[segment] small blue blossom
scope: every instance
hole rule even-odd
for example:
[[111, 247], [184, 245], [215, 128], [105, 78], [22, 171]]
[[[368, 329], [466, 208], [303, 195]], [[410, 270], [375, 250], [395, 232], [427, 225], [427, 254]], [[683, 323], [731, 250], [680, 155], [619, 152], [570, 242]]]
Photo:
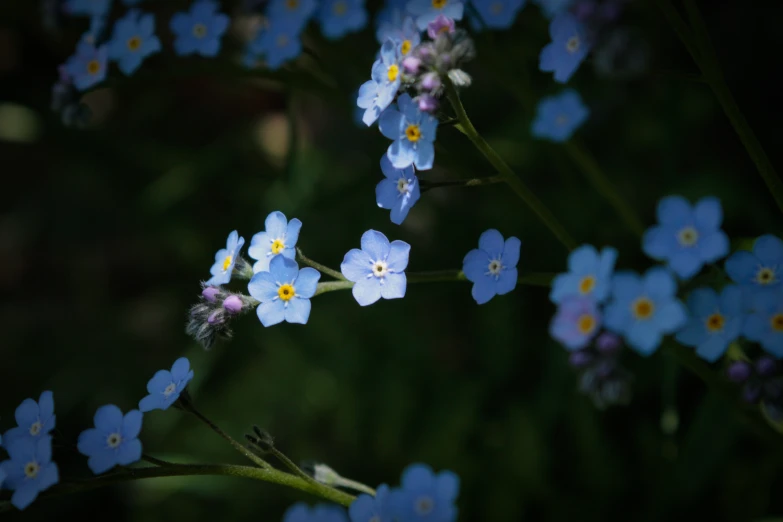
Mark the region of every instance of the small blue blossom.
[[342, 37], [351, 32], [355, 32], [364, 28], [368, 20], [368, 16], [365, 7], [365, 0], [322, 0], [318, 16], [320, 22], [323, 35], [328, 39], [337, 39]]
[[[402, 17], [386, 22], [379, 26], [377, 31], [376, 36], [381, 44], [385, 43], [389, 38], [397, 43], [397, 48], [401, 57], [407, 56], [421, 41], [421, 34], [412, 18], [408, 16]], [[398, 14], [402, 11], [394, 11]]]
[[539, 70], [546, 72], [554, 72], [554, 80], [560, 83], [566, 83], [578, 68], [589, 52], [592, 44], [588, 39], [585, 27], [571, 13], [564, 13], [556, 16], [550, 24], [549, 30], [552, 42], [545, 46], [540, 53]]
[[359, 495], [352, 503], [349, 508], [350, 522], [392, 522], [393, 520], [391, 511], [389, 505], [389, 496], [390, 492], [389, 487], [385, 484], [381, 484], [376, 490], [375, 496], [364, 494]]
[[35, 439], [47, 436], [54, 428], [56, 424], [56, 416], [54, 412], [53, 392], [49, 391], [43, 391], [40, 396], [38, 402], [30, 398], [25, 399], [16, 409], [15, 414], [15, 419], [17, 423], [17, 427], [12, 428], [7, 431], [4, 436], [5, 444], [9, 445], [18, 439], [25, 438]]
[[460, 0], [410, 0], [407, 5], [407, 10], [416, 17], [416, 22], [419, 29], [423, 31], [427, 29], [428, 24], [434, 21], [440, 14], [447, 18], [458, 21], [462, 19], [464, 12], [464, 3]]
[[301, 501], [289, 507], [285, 513], [282, 522], [350, 522], [344, 509], [336, 505], [320, 504], [310, 507]]
[[386, 0], [381, 9], [377, 14], [375, 20], [375, 25], [379, 32], [376, 34], [379, 43], [383, 43], [386, 39], [385, 33], [380, 33], [382, 26], [395, 27], [399, 27], [404, 18], [408, 16], [406, 7], [409, 0]]
[[735, 252], [725, 261], [725, 269], [730, 278], [739, 285], [752, 289], [780, 289], [783, 276], [783, 241], [773, 235], [763, 235], [755, 241], [752, 252], [744, 251]]
[[574, 0], [531, 0], [539, 6], [546, 18], [551, 19], [557, 15], [566, 11], [570, 7]]
[[578, 350], [586, 347], [598, 332], [601, 326], [602, 318], [596, 302], [591, 296], [571, 295], [563, 299], [550, 325], [550, 335], [561, 343], [569, 350]]
[[256, 234], [252, 237], [248, 253], [250, 257], [257, 260], [253, 268], [254, 272], [268, 271], [272, 259], [278, 255], [282, 255], [290, 259], [295, 259], [296, 253], [296, 245], [302, 225], [301, 221], [295, 217], [289, 222], [283, 212], [275, 211], [268, 215], [265, 221], [265, 230]]
[[[0, 463], [0, 474], [5, 476], [3, 487], [14, 491], [10, 501], [17, 509], [23, 510], [27, 507], [37, 498], [38, 494], [59, 482], [59, 471], [57, 466], [52, 460], [52, 443], [51, 436], [47, 435], [35, 439], [27, 438], [18, 439], [6, 446], [10, 459]], [[4, 481], [0, 478], [0, 484]]]
[[590, 296], [598, 303], [603, 303], [609, 295], [611, 287], [611, 280], [617, 257], [617, 251], [610, 247], [605, 248], [599, 253], [592, 245], [583, 245], [571, 252], [568, 259], [569, 272], [556, 276], [552, 283], [552, 289], [549, 297], [553, 303], [558, 304], [566, 297], [571, 295]]
[[394, 140], [387, 150], [387, 155], [395, 168], [405, 168], [414, 163], [417, 170], [426, 170], [431, 169], [434, 161], [434, 143], [436, 136], [438, 122], [436, 118], [429, 114], [420, 110], [417, 103], [413, 101], [409, 95], [406, 93], [399, 96], [397, 102], [398, 110], [389, 109], [383, 112], [379, 121], [379, 127], [383, 135], [388, 138]]
[[430, 467], [424, 464], [411, 464], [402, 473], [400, 489], [390, 491], [389, 506], [398, 520], [409, 522], [419, 521], [436, 522], [452, 522], [457, 520], [458, 509], [455, 504], [459, 491], [460, 482], [458, 476], [452, 472], [447, 470], [436, 474]]
[[297, 263], [288, 257], [277, 255], [271, 261], [269, 265], [269, 271], [258, 272], [253, 276], [248, 285], [250, 295], [261, 302], [256, 310], [260, 321], [266, 327], [274, 325], [284, 321], [291, 323], [306, 324], [309, 318], [311, 307], [310, 299], [315, 294], [320, 274], [317, 270], [307, 267], [300, 270]]
[[219, 250], [215, 255], [215, 261], [210, 270], [213, 277], [207, 281], [207, 285], [216, 286], [230, 282], [233, 270], [240, 252], [245, 242], [244, 238], [239, 236], [236, 230], [230, 233], [227, 239], [226, 248]]
[[589, 117], [589, 110], [583, 103], [580, 94], [570, 88], [557, 95], [544, 98], [538, 104], [535, 119], [532, 124], [531, 129], [533, 136], [550, 140], [556, 142], [564, 142], [571, 138], [573, 134]]
[[182, 357], [175, 361], [170, 371], [166, 370], [159, 370], [147, 384], [147, 390], [149, 394], [140, 400], [139, 405], [139, 410], [144, 413], [157, 409], [166, 410], [179, 399], [180, 395], [194, 376], [194, 372], [190, 368], [189, 359]]
[[419, 183], [412, 166], [402, 169], [395, 169], [387, 157], [383, 156], [381, 160], [381, 170], [385, 177], [376, 187], [376, 201], [379, 207], [391, 210], [390, 218], [393, 223], [400, 225], [407, 216], [410, 210], [420, 198], [420, 190]]
[[297, 57], [302, 53], [302, 47], [300, 35], [301, 27], [294, 21], [283, 18], [269, 22], [268, 27], [263, 28], [249, 44], [249, 50], [257, 56], [263, 55], [268, 68], [272, 70], [279, 69], [284, 63]]
[[155, 17], [151, 14], [142, 15], [138, 10], [130, 10], [125, 16], [116, 22], [111, 40], [109, 44], [109, 57], [117, 62], [120, 69], [125, 75], [130, 75], [137, 70], [146, 57], [161, 51], [161, 44], [155, 33]]
[[89, 29], [81, 36], [82, 40], [94, 46], [96, 42], [101, 39], [106, 28], [107, 22], [107, 17], [103, 15], [91, 17]]
[[344, 257], [341, 267], [341, 273], [350, 281], [355, 283], [352, 289], [353, 296], [361, 306], [367, 306], [376, 302], [381, 298], [388, 299], [401, 298], [405, 296], [407, 283], [405, 272], [409, 261], [410, 245], [404, 241], [396, 240], [390, 243], [385, 235], [375, 230], [368, 230], [361, 236], [361, 249], [352, 249]]
[[266, 12], [271, 25], [281, 22], [296, 28], [296, 32], [301, 31], [316, 11], [319, 3], [315, 0], [271, 0]]
[[66, 0], [63, 6], [63, 11], [72, 16], [77, 16], [79, 15], [97, 17], [95, 16], [106, 16], [108, 13], [111, 6], [112, 0]]
[[519, 261], [521, 242], [518, 238], [512, 236], [505, 240], [498, 230], [490, 229], [481, 234], [479, 241], [479, 248], [471, 250], [464, 258], [462, 270], [468, 280], [474, 283], [472, 289], [471, 294], [478, 304], [484, 304], [490, 300], [496, 295], [503, 295], [509, 293], [516, 287], [518, 272], [516, 267]]
[[480, 17], [479, 27], [485, 27], [491, 29], [509, 29], [513, 24], [519, 11], [524, 7], [526, 0], [472, 0], [472, 4]]
[[94, 428], [89, 428], [80, 433], [77, 444], [78, 451], [88, 457], [88, 465], [94, 474], [101, 474], [118, 465], [128, 465], [140, 460], [142, 455], [142, 445], [138, 437], [142, 426], [143, 414], [138, 410], [132, 410], [124, 415], [116, 405], [110, 404], [99, 407], [94, 416]]
[[85, 90], [101, 82], [106, 78], [108, 58], [108, 48], [105, 44], [97, 48], [85, 40], [81, 40], [77, 45], [75, 54], [68, 59], [65, 64], [64, 69], [72, 80], [75, 87], [79, 90]]
[[662, 267], [650, 268], [643, 276], [629, 272], [617, 273], [612, 280], [612, 299], [605, 311], [605, 322], [607, 329], [624, 336], [628, 345], [642, 355], [646, 356], [652, 354], [661, 343], [663, 335], [673, 333], [685, 324], [687, 317], [686, 309], [676, 297], [677, 285], [671, 274]]
[[217, 55], [221, 46], [221, 38], [228, 28], [230, 20], [227, 15], [217, 12], [220, 5], [212, 0], [198, 0], [192, 4], [189, 11], [177, 13], [171, 19], [170, 26], [176, 37], [174, 44], [176, 54], [182, 56], [194, 54], [199, 54], [206, 57], [213, 57]]
[[720, 228], [723, 216], [719, 199], [711, 197], [700, 199], [693, 208], [687, 200], [680, 196], [670, 196], [662, 199], [657, 206], [657, 217], [659, 224], [647, 230], [643, 238], [643, 250], [650, 257], [657, 260], [666, 260], [670, 269], [682, 279], [693, 277], [705, 264], [713, 262], [725, 256], [729, 249], [728, 237]]
[[360, 87], [356, 105], [365, 110], [362, 120], [368, 127], [375, 122], [383, 111], [392, 103], [400, 86], [401, 78], [399, 46], [394, 40], [389, 39], [382, 45], [379, 59], [373, 64], [371, 78]]
[[783, 358], [783, 288], [777, 288], [773, 290], [763, 291], [757, 290], [751, 294], [751, 311], [744, 322], [743, 333], [749, 340], [760, 343], [763, 349], [770, 354], [778, 358]]
[[739, 287], [733, 285], [725, 287], [719, 296], [712, 288], [698, 288], [690, 293], [687, 300], [689, 315], [687, 324], [674, 336], [683, 345], [695, 347], [697, 355], [709, 362], [714, 362], [724, 354], [728, 348], [729, 344], [738, 338], [742, 331], [744, 319], [742, 307], [742, 297]]

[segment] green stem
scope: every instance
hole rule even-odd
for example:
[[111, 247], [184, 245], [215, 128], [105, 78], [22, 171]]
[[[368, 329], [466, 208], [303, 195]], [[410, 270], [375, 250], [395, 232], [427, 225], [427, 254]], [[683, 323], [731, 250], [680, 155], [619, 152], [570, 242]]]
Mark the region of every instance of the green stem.
[[503, 179], [523, 201], [550, 230], [565, 247], [570, 250], [578, 245], [549, 210], [521, 180], [489, 144], [485, 141], [472, 124], [463, 106], [455, 87], [448, 77], [444, 77], [444, 82], [446, 93], [460, 123], [455, 127], [466, 135], [474, 145], [487, 159], [500, 174]]
[[419, 181], [421, 193], [434, 188], [451, 187], [473, 187], [504, 182], [506, 180], [501, 176], [497, 175], [483, 178], [475, 178], [464, 180], [451, 180], [435, 182], [424, 180]]
[[[197, 476], [231, 476], [252, 479], [281, 485], [297, 489], [320, 497], [344, 506], [349, 506], [356, 497], [314, 481], [307, 481], [301, 478], [273, 468], [263, 469], [248, 466], [226, 465], [211, 465], [199, 464], [193, 465], [173, 464], [164, 466], [127, 469], [88, 480], [68, 482], [55, 486], [40, 496], [45, 498], [86, 491], [105, 486], [137, 480], [166, 477]], [[12, 506], [9, 501], [2, 501], [0, 505], [0, 512], [11, 510]]]
[[333, 278], [339, 281], [346, 281], [345, 277], [339, 272], [306, 257], [298, 246], [296, 250], [298, 259], [304, 264], [316, 269], [317, 270], [328, 275]]

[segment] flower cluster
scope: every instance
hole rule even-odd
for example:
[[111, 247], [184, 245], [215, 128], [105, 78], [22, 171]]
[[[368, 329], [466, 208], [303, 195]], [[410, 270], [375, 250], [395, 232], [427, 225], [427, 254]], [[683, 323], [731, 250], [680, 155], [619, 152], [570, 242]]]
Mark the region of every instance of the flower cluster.
[[569, 363], [576, 369], [579, 374], [578, 380], [579, 390], [592, 399], [596, 407], [603, 409], [611, 405], [626, 404], [630, 401], [632, 376], [621, 364], [619, 359], [622, 353], [622, 342], [618, 336], [609, 332], [603, 332], [597, 337], [592, 345], [574, 351], [569, 354]]

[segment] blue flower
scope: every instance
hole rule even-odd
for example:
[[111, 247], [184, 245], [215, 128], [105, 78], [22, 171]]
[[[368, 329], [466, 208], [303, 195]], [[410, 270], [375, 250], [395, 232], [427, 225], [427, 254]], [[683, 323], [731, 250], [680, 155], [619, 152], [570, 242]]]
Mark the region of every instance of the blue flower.
[[752, 252], [739, 251], [730, 256], [725, 263], [725, 269], [730, 278], [735, 282], [744, 287], [756, 289], [779, 289], [783, 273], [783, 241], [773, 235], [763, 235], [755, 241]]
[[472, 0], [472, 3], [479, 15], [482, 23], [477, 25], [493, 29], [509, 29], [513, 24], [519, 11], [524, 7], [526, 0]]
[[598, 303], [602, 303], [609, 295], [611, 287], [611, 279], [617, 257], [617, 251], [610, 247], [605, 248], [599, 253], [592, 245], [583, 245], [571, 252], [568, 259], [569, 272], [556, 276], [552, 284], [552, 289], [549, 296], [551, 301], [556, 304], [560, 303], [565, 297], [572, 295], [590, 296]]
[[518, 272], [516, 267], [519, 260], [521, 244], [520, 240], [513, 236], [504, 241], [503, 236], [496, 229], [490, 229], [481, 234], [479, 241], [479, 248], [471, 250], [464, 258], [462, 270], [468, 280], [474, 283], [472, 289], [471, 294], [478, 304], [484, 304], [490, 300], [496, 295], [503, 295], [509, 293], [516, 287]]
[[397, 43], [397, 49], [402, 57], [409, 55], [412, 50], [421, 43], [421, 35], [412, 18], [404, 15], [404, 11], [396, 10], [397, 16], [392, 19], [381, 24], [377, 29], [376, 36], [381, 44], [385, 43], [389, 38]]
[[605, 311], [605, 322], [607, 329], [623, 335], [629, 345], [639, 353], [646, 356], [654, 352], [661, 343], [663, 335], [673, 333], [686, 323], [687, 316], [685, 308], [676, 297], [677, 287], [675, 280], [667, 270], [656, 266], [647, 271], [644, 276], [628, 272], [619, 273], [614, 276], [612, 283], [612, 299]]
[[568, 81], [585, 58], [590, 50], [592, 44], [587, 39], [586, 29], [574, 16], [569, 13], [558, 14], [552, 21], [549, 30], [552, 42], [543, 48], [540, 54], [539, 67], [542, 72], [554, 72], [554, 80], [563, 84]]
[[266, 13], [272, 26], [281, 21], [291, 27], [297, 27], [296, 32], [301, 31], [315, 12], [318, 6], [317, 0], [272, 0], [269, 4]]
[[457, 21], [462, 19], [464, 10], [464, 3], [460, 0], [410, 0], [407, 5], [407, 10], [412, 14], [416, 16], [416, 22], [419, 29], [423, 31], [427, 29], [428, 24], [436, 19], [440, 15]]
[[213, 277], [207, 281], [207, 285], [216, 286], [230, 282], [232, 273], [238, 257], [245, 240], [239, 236], [236, 230], [230, 233], [227, 239], [226, 248], [218, 251], [215, 255], [215, 262], [209, 270]]
[[723, 216], [720, 201], [712, 197], [700, 199], [693, 208], [682, 196], [669, 196], [660, 201], [657, 208], [657, 217], [659, 224], [648, 229], [643, 238], [643, 249], [646, 254], [655, 260], [666, 260], [670, 269], [674, 271], [680, 278], [687, 279], [697, 274], [704, 264], [716, 261], [728, 254], [729, 244], [726, 234], [720, 228]]
[[389, 109], [383, 112], [380, 118], [379, 125], [381, 132], [385, 137], [394, 140], [387, 150], [387, 155], [395, 168], [405, 168], [414, 163], [417, 170], [427, 170], [433, 167], [434, 155], [434, 144], [438, 123], [437, 119], [425, 112], [419, 110], [417, 103], [413, 101], [409, 95], [405, 93], [398, 97], [397, 103], [399, 110]]
[[368, 127], [375, 122], [383, 111], [392, 103], [399, 88], [401, 79], [398, 48], [398, 44], [389, 38], [382, 46], [379, 59], [373, 64], [371, 78], [360, 87], [356, 105], [365, 110], [362, 120]]
[[555, 316], [550, 325], [550, 335], [571, 351], [585, 348], [598, 332], [601, 325], [602, 318], [596, 302], [593, 298], [579, 295], [571, 295], [562, 300]]
[[566, 11], [570, 7], [574, 0], [533, 0], [533, 2], [537, 4], [542, 11], [545, 17], [550, 19], [557, 15]]
[[420, 190], [418, 179], [414, 173], [414, 169], [410, 166], [404, 169], [395, 169], [387, 157], [383, 156], [381, 160], [381, 169], [385, 178], [376, 185], [376, 201], [379, 207], [391, 210], [390, 218], [393, 223], [400, 225], [407, 216], [410, 210], [420, 198]]
[[296, 58], [301, 54], [302, 48], [300, 36], [301, 28], [297, 22], [283, 18], [269, 22], [269, 26], [262, 29], [250, 43], [249, 50], [256, 55], [264, 55], [266, 64], [269, 69], [275, 70], [282, 66], [286, 61]]
[[35, 439], [27, 438], [18, 439], [12, 443], [6, 445], [10, 459], [0, 463], [0, 475], [5, 475], [4, 487], [14, 491], [10, 501], [17, 509], [23, 510], [37, 498], [38, 494], [59, 482], [59, 471], [57, 466], [52, 460], [52, 441], [50, 436], [46, 435]]
[[118, 20], [115, 25], [111, 41], [109, 43], [109, 56], [118, 63], [120, 69], [125, 75], [130, 75], [137, 70], [146, 57], [161, 50], [160, 40], [155, 36], [155, 17], [151, 14], [142, 15], [138, 10], [130, 10], [125, 17]]
[[[3, 484], [7, 476], [6, 472], [2, 469], [2, 465], [0, 465], [0, 490], [1, 488], [2, 490]], [[0, 442], [2, 442], [2, 440], [0, 437]]]
[[274, 325], [284, 321], [291, 323], [307, 324], [311, 309], [310, 299], [315, 294], [320, 274], [317, 270], [307, 267], [300, 270], [296, 262], [284, 256], [274, 256], [269, 265], [269, 271], [257, 272], [248, 283], [249, 294], [260, 302], [256, 312], [262, 324], [266, 327]]
[[80, 15], [96, 17], [97, 16], [104, 16], [108, 14], [112, 0], [66, 0], [63, 6], [63, 10], [72, 16]]
[[108, 57], [108, 48], [105, 44], [97, 48], [85, 40], [81, 40], [77, 45], [75, 54], [66, 61], [64, 68], [78, 90], [85, 90], [101, 82], [106, 78]]
[[589, 117], [590, 111], [583, 103], [580, 94], [570, 88], [557, 95], [544, 98], [537, 105], [536, 117], [531, 126], [531, 133], [538, 138], [545, 138], [555, 142], [564, 142], [571, 138], [573, 134]]
[[710, 362], [714, 362], [726, 352], [730, 343], [734, 341], [741, 333], [744, 321], [741, 292], [738, 286], [726, 286], [719, 295], [713, 290], [709, 288], [699, 288], [690, 293], [687, 300], [687, 305], [690, 313], [687, 324], [676, 334], [675, 338], [684, 345], [695, 347], [697, 355]]
[[388, 299], [403, 298], [406, 292], [407, 280], [404, 272], [407, 267], [409, 259], [410, 247], [408, 243], [398, 240], [390, 243], [385, 235], [374, 230], [368, 230], [361, 236], [361, 249], [352, 249], [344, 257], [341, 267], [342, 274], [350, 281], [355, 283], [352, 289], [353, 296], [361, 306], [367, 306], [376, 302], [381, 298]]
[[256, 234], [252, 237], [248, 253], [250, 257], [257, 260], [253, 268], [254, 272], [268, 271], [272, 259], [279, 254], [291, 259], [295, 259], [296, 253], [295, 247], [298, 239], [302, 223], [299, 219], [295, 218], [289, 222], [283, 212], [275, 211], [268, 215], [265, 221], [265, 230]]
[[16, 440], [23, 438], [35, 439], [47, 436], [54, 429], [56, 422], [56, 416], [54, 413], [54, 406], [53, 395], [51, 391], [45, 391], [41, 393], [38, 403], [30, 397], [26, 399], [16, 408], [15, 415], [15, 419], [18, 426], [10, 429], [5, 433], [4, 439], [6, 445], [10, 445]]
[[459, 492], [459, 477], [449, 470], [435, 474], [431, 468], [424, 464], [412, 464], [403, 471], [400, 488], [391, 491], [389, 499], [390, 508], [398, 520], [403, 520], [407, 522], [419, 521], [436, 522], [452, 522], [456, 520], [458, 512], [455, 502]]
[[206, 57], [213, 57], [217, 55], [220, 49], [222, 36], [227, 30], [230, 20], [226, 14], [216, 12], [220, 6], [212, 0], [198, 0], [192, 4], [189, 11], [177, 13], [171, 19], [170, 26], [176, 37], [174, 44], [176, 54], [181, 56], [193, 54], [199, 54]]
[[375, 496], [364, 494], [359, 495], [352, 503], [349, 508], [349, 514], [351, 522], [392, 522], [392, 514], [389, 507], [389, 487], [385, 484], [381, 484], [376, 490]]
[[783, 289], [779, 288], [769, 291], [755, 291], [751, 297], [751, 304], [752, 310], [746, 319], [743, 329], [743, 334], [750, 340], [760, 343], [764, 350], [778, 358], [783, 358]]
[[132, 410], [123, 416], [122, 412], [116, 405], [110, 404], [99, 407], [94, 416], [94, 428], [87, 429], [80, 433], [77, 444], [78, 451], [89, 458], [88, 465], [94, 474], [101, 474], [118, 465], [128, 465], [140, 460], [142, 453], [142, 444], [138, 438], [142, 425], [143, 414], [138, 410]]
[[323, 35], [329, 39], [335, 39], [340, 38], [348, 33], [360, 30], [367, 24], [368, 16], [364, 4], [365, 0], [322, 0], [318, 18], [320, 22]]
[[283, 522], [349, 522], [345, 510], [339, 506], [324, 504], [319, 504], [311, 508], [302, 501], [291, 506], [285, 513], [283, 518]]
[[144, 413], [157, 409], [166, 410], [177, 401], [181, 394], [193, 377], [194, 373], [190, 368], [189, 359], [182, 357], [175, 361], [170, 371], [166, 370], [159, 370], [147, 384], [147, 390], [149, 394], [140, 400], [139, 405], [139, 410]]

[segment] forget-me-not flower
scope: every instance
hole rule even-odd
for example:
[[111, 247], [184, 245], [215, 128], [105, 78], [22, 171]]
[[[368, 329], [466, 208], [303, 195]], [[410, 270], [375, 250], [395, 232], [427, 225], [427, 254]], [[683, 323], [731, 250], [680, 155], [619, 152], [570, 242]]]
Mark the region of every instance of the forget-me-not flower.
[[139, 410], [144, 413], [157, 409], [165, 410], [175, 403], [194, 376], [194, 372], [190, 368], [189, 359], [182, 357], [175, 361], [170, 371], [166, 370], [160, 370], [148, 381], [147, 390], [149, 394], [140, 400], [139, 405]]
[[4, 487], [14, 491], [10, 501], [17, 509], [23, 510], [37, 498], [38, 494], [59, 482], [59, 471], [57, 466], [52, 460], [52, 443], [51, 436], [46, 435], [34, 439], [30, 438], [18, 439], [6, 445], [10, 459], [0, 463], [0, 475], [5, 475]]
[[191, 5], [190, 11], [177, 13], [171, 19], [170, 26], [176, 37], [174, 44], [176, 54], [182, 56], [194, 54], [199, 54], [206, 57], [215, 57], [220, 50], [222, 37], [228, 28], [230, 21], [229, 17], [223, 13], [217, 12], [220, 5], [212, 0], [198, 0]]
[[375, 122], [383, 111], [392, 103], [400, 85], [401, 77], [399, 46], [394, 40], [389, 39], [382, 45], [379, 59], [375, 61], [372, 67], [371, 78], [360, 87], [356, 105], [365, 110], [362, 120], [368, 127]]
[[412, 18], [408, 16], [399, 18], [401, 19], [386, 22], [379, 26], [376, 35], [381, 44], [385, 43], [390, 38], [396, 42], [399, 53], [403, 57], [407, 56], [421, 41], [421, 34]]
[[312, 507], [302, 502], [298, 502], [287, 509], [283, 517], [283, 522], [349, 522], [346, 512], [343, 508], [335, 505], [323, 504], [318, 504]]
[[75, 54], [68, 59], [65, 64], [64, 69], [71, 79], [75, 87], [79, 90], [85, 90], [101, 82], [105, 79], [107, 74], [108, 52], [108, 48], [105, 44], [97, 48], [93, 45], [85, 40], [81, 40], [77, 45]]
[[783, 288], [779, 287], [773, 290], [763, 291], [757, 290], [751, 293], [751, 311], [746, 318], [743, 329], [743, 334], [750, 340], [760, 343], [763, 349], [770, 354], [778, 358], [783, 358]]
[[365, 5], [365, 0], [321, 0], [321, 6], [318, 15], [321, 26], [322, 34], [329, 39], [335, 39], [340, 38], [349, 33], [361, 30], [367, 23], [368, 17]]
[[137, 70], [146, 57], [161, 50], [161, 44], [155, 33], [155, 17], [151, 14], [143, 14], [135, 9], [129, 11], [126, 16], [118, 20], [115, 25], [112, 37], [109, 43], [109, 57], [117, 62], [120, 69], [125, 75], [130, 75]]
[[453, 20], [461, 20], [464, 13], [464, 4], [462, 0], [410, 0], [407, 5], [407, 10], [416, 17], [416, 22], [419, 29], [423, 31], [427, 29], [428, 24], [432, 22], [440, 15], [442, 15]]
[[725, 269], [730, 278], [735, 282], [744, 287], [756, 289], [781, 289], [780, 283], [783, 278], [783, 241], [773, 235], [762, 235], [755, 241], [752, 252], [744, 251], [735, 252], [725, 261]]
[[392, 522], [393, 520], [391, 511], [389, 505], [389, 500], [390, 488], [385, 484], [381, 484], [376, 490], [375, 496], [364, 494], [359, 495], [351, 504], [349, 508], [349, 514], [351, 522]]
[[513, 24], [519, 11], [524, 7], [526, 0], [472, 0], [472, 3], [480, 18], [480, 23], [475, 25], [492, 29], [509, 29]]
[[111, 6], [112, 0], [66, 0], [63, 6], [63, 10], [71, 16], [84, 15], [82, 16], [101, 17], [107, 15]]
[[284, 18], [271, 21], [268, 26], [261, 29], [249, 45], [249, 49], [254, 56], [264, 55], [267, 68], [274, 70], [280, 68], [284, 63], [297, 57], [302, 53], [301, 36], [301, 27], [297, 22]]
[[648, 229], [643, 236], [643, 249], [646, 254], [656, 260], [666, 260], [669, 266], [680, 278], [687, 279], [695, 275], [704, 264], [716, 261], [728, 254], [729, 244], [727, 235], [720, 229], [723, 217], [720, 203], [717, 198], [709, 197], [701, 199], [692, 207], [686, 199], [680, 196], [670, 196], [662, 199], [657, 206], [657, 217], [659, 224]]
[[549, 331], [551, 336], [560, 342], [569, 350], [576, 350], [586, 347], [592, 339], [598, 332], [601, 325], [602, 319], [597, 303], [591, 296], [575, 295], [570, 295], [561, 301], [556, 314], [551, 322]]
[[379, 121], [379, 127], [383, 135], [388, 138], [394, 140], [387, 150], [387, 155], [395, 168], [404, 168], [414, 164], [417, 170], [426, 170], [431, 169], [434, 161], [434, 144], [438, 123], [437, 119], [431, 115], [420, 110], [417, 103], [413, 101], [409, 95], [406, 93], [399, 96], [397, 101], [398, 111], [390, 108], [383, 112]]
[[212, 277], [207, 282], [208, 285], [215, 286], [230, 282], [233, 270], [241, 250], [245, 242], [244, 238], [239, 236], [236, 230], [230, 233], [227, 239], [226, 248], [219, 250], [215, 255], [215, 261], [210, 270]]
[[445, 522], [454, 522], [457, 518], [458, 510], [455, 504], [459, 491], [459, 477], [451, 471], [446, 470], [436, 474], [430, 467], [424, 464], [412, 464], [405, 469], [402, 474], [400, 488], [391, 491], [389, 499], [389, 505], [396, 518], [407, 522], [420, 521]]
[[395, 169], [387, 157], [383, 156], [380, 163], [382, 172], [385, 178], [376, 185], [376, 201], [379, 207], [391, 210], [390, 217], [392, 222], [399, 225], [403, 222], [411, 208], [420, 199], [420, 190], [419, 183], [412, 166], [402, 169]]
[[536, 115], [531, 127], [531, 133], [538, 138], [548, 139], [555, 142], [563, 142], [569, 140], [573, 134], [589, 117], [590, 111], [584, 104], [579, 93], [572, 89], [568, 89], [559, 94], [543, 98], [537, 106]]
[[598, 303], [602, 303], [609, 295], [611, 287], [611, 280], [617, 257], [616, 249], [609, 247], [602, 249], [600, 253], [591, 245], [583, 245], [569, 253], [568, 266], [569, 272], [560, 274], [554, 278], [549, 298], [553, 303], [558, 304], [567, 296], [575, 295], [592, 297]]
[[248, 289], [251, 296], [260, 301], [256, 311], [260, 321], [266, 327], [274, 325], [284, 321], [291, 323], [306, 324], [309, 318], [311, 307], [310, 298], [314, 296], [320, 276], [318, 271], [310, 267], [306, 267], [300, 270], [297, 263], [285, 256], [277, 255], [271, 261], [269, 265], [269, 271], [256, 272], [248, 284]]
[[481, 234], [478, 244], [480, 248], [471, 250], [464, 258], [462, 270], [468, 280], [474, 283], [472, 289], [471, 294], [478, 304], [484, 304], [497, 295], [503, 295], [509, 293], [516, 287], [518, 272], [516, 267], [519, 261], [521, 242], [518, 238], [511, 236], [506, 241], [498, 230], [490, 229]]
[[112, 404], [99, 407], [94, 416], [94, 423], [95, 427], [84, 430], [78, 437], [77, 448], [79, 452], [88, 457], [88, 465], [94, 474], [101, 474], [118, 465], [129, 465], [141, 459], [142, 451], [142, 444], [138, 438], [142, 425], [143, 414], [138, 410], [132, 410], [124, 415], [118, 407]]
[[315, 12], [318, 6], [317, 0], [271, 0], [267, 9], [266, 14], [269, 19], [271, 25], [282, 22], [298, 28], [297, 31], [301, 30], [307, 23]]
[[397, 240], [390, 242], [384, 234], [374, 230], [368, 230], [361, 236], [361, 249], [352, 249], [344, 257], [341, 267], [341, 273], [350, 281], [355, 283], [352, 289], [353, 296], [361, 306], [367, 306], [376, 302], [381, 298], [388, 299], [403, 298], [406, 292], [407, 280], [405, 273], [409, 259], [410, 245], [403, 241]]
[[674, 337], [683, 345], [695, 347], [697, 355], [710, 362], [714, 362], [726, 352], [730, 343], [734, 341], [741, 334], [744, 320], [742, 305], [742, 295], [739, 287], [731, 285], [724, 288], [719, 296], [712, 288], [698, 288], [690, 293], [687, 300], [689, 315], [687, 324]]
[[674, 333], [685, 324], [687, 317], [685, 307], [676, 297], [677, 285], [671, 274], [665, 268], [655, 267], [650, 269], [642, 276], [629, 272], [617, 273], [612, 280], [612, 300], [606, 308], [604, 318], [607, 329], [623, 335], [628, 345], [643, 356], [651, 355], [661, 343], [663, 335]]
[[549, 30], [552, 42], [545, 46], [540, 53], [539, 66], [540, 70], [546, 72], [554, 72], [554, 80], [561, 83], [566, 83], [571, 77], [585, 58], [590, 50], [591, 44], [587, 37], [586, 28], [571, 13], [563, 13], [558, 15], [551, 21]]
[[47, 436], [54, 428], [56, 424], [56, 416], [54, 412], [53, 392], [49, 391], [43, 391], [40, 395], [38, 402], [31, 398], [26, 399], [15, 409], [15, 418], [17, 426], [8, 430], [4, 436], [4, 443], [8, 445], [21, 438], [26, 438], [35, 439]]
[[296, 253], [296, 245], [302, 225], [300, 219], [294, 218], [289, 221], [281, 211], [274, 211], [268, 215], [265, 221], [265, 230], [256, 234], [252, 237], [248, 252], [250, 257], [257, 260], [253, 268], [253, 272], [268, 271], [271, 261], [275, 256], [282, 255], [290, 259], [295, 259]]

